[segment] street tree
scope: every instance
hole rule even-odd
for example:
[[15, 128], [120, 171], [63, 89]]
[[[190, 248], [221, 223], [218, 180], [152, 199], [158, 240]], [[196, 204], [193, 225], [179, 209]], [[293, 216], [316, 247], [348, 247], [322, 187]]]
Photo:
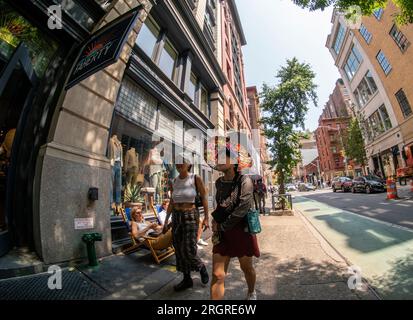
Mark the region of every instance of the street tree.
[[395, 17], [396, 22], [402, 25], [413, 23], [413, 0], [292, 0], [295, 4], [303, 8], [307, 8], [311, 11], [319, 10], [323, 10], [328, 7], [333, 5], [341, 11], [345, 11], [353, 6], [358, 6], [361, 8], [362, 14], [368, 16], [372, 15], [374, 11], [380, 8], [385, 8], [388, 2], [392, 1], [399, 10], [399, 13]]
[[300, 128], [304, 129], [304, 123], [306, 115], [309, 109], [310, 101], [316, 105], [318, 99], [315, 91], [317, 87], [314, 83], [315, 74], [312, 70], [310, 65], [305, 63], [300, 63], [297, 58], [293, 58], [286, 63], [277, 73], [278, 84], [274, 87], [264, 84], [261, 92], [263, 115], [261, 122], [264, 127], [264, 133], [268, 141], [267, 145], [272, 155], [272, 159], [268, 163], [274, 170], [278, 177], [279, 189], [279, 194], [285, 194], [285, 188], [284, 184], [287, 177], [291, 175], [293, 169], [300, 160], [300, 139], [306, 134], [297, 130]]
[[351, 121], [349, 126], [347, 130], [347, 133], [344, 138], [344, 148], [347, 158], [352, 160], [361, 165], [363, 169], [363, 173], [365, 171], [365, 167], [367, 163], [367, 160], [365, 146], [361, 128], [360, 127], [358, 118], [353, 118]]

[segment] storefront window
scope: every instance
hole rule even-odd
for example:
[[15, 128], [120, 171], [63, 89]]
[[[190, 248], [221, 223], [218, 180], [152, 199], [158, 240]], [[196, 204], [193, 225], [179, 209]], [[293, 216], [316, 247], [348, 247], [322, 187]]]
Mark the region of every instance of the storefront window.
[[[160, 205], [164, 199], [170, 198], [170, 186], [173, 180], [178, 174], [175, 165], [183, 153], [191, 158], [194, 163], [193, 170], [194, 174], [200, 174], [201, 155], [203, 151], [200, 147], [201, 143], [205, 138], [200, 131], [187, 124], [174, 113], [127, 76], [123, 81], [116, 106], [111, 138], [109, 143], [108, 156], [112, 163], [111, 205], [127, 205], [133, 201], [142, 202], [150, 213], [151, 197], [154, 205]], [[134, 192], [137, 197], [129, 198]]]
[[38, 29], [21, 16], [2, 0], [0, 0], [0, 62], [1, 60], [0, 71], [9, 59], [16, 48], [22, 43], [28, 48], [32, 64], [37, 76], [41, 79], [50, 61], [57, 49], [57, 44], [38, 30]]
[[[0, 234], [6, 234], [8, 227], [6, 204], [13, 196], [15, 180], [11, 174], [18, 164], [14, 163], [13, 150], [21, 146], [14, 141], [19, 129], [26, 124], [22, 122], [24, 111], [29, 109], [24, 107], [30, 105], [35, 85], [44, 75], [58, 48], [57, 43], [53, 41], [11, 7], [5, 1], [0, 0], [0, 78], [2, 78], [2, 89], [0, 93]], [[14, 54], [18, 55], [14, 65], [10, 64]], [[7, 74], [3, 73], [7, 66], [11, 72]]]

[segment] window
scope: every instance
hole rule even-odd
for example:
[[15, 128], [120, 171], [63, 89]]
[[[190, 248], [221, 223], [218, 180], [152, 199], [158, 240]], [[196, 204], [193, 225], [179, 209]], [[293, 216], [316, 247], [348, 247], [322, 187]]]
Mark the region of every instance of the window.
[[377, 91], [377, 87], [370, 71], [369, 71], [361, 81], [360, 83], [354, 92], [354, 94], [360, 107], [364, 107], [370, 100], [375, 92]]
[[340, 24], [337, 33], [336, 38], [334, 43], [333, 48], [337, 55], [339, 53], [343, 43], [345, 35], [345, 29], [342, 24]]
[[380, 106], [379, 110], [384, 126], [386, 130], [388, 130], [392, 128], [392, 126], [389, 115], [388, 114], [387, 110], [384, 104], [381, 106]]
[[377, 86], [375, 82], [372, 74], [371, 71], [368, 71], [365, 77], [373, 93], [374, 93], [378, 90]]
[[159, 62], [159, 66], [162, 71], [171, 79], [173, 80], [174, 72], [177, 59], [178, 55], [176, 51], [173, 47], [171, 43], [167, 40], [162, 51]]
[[363, 60], [359, 52], [355, 46], [353, 46], [350, 53], [348, 57], [344, 68], [348, 78], [351, 81], [354, 76], [359, 68], [360, 65]]
[[398, 101], [401, 108], [403, 114], [405, 118], [412, 114], [412, 110], [409, 102], [403, 90], [403, 88], [396, 93], [396, 97]]
[[382, 16], [384, 12], [383, 8], [380, 8], [376, 10], [373, 13], [373, 14], [376, 18], [377, 20], [381, 20]]
[[239, 49], [238, 41], [234, 32], [232, 32], [231, 44], [232, 48], [233, 66], [235, 85], [235, 92], [237, 96], [238, 101], [242, 106], [243, 104], [243, 97], [242, 86], [241, 65], [240, 61], [241, 59]]
[[360, 30], [359, 31], [362, 36], [368, 45], [369, 44], [370, 44], [372, 37], [372, 35], [362, 23]]
[[153, 58], [154, 50], [159, 37], [160, 32], [160, 28], [149, 18], [147, 18], [140, 31], [137, 38], [137, 43], [140, 48], [150, 57]]
[[384, 54], [382, 50], [381, 49], [376, 57], [385, 74], [387, 75], [391, 72], [392, 68], [392, 67], [388, 60]]
[[190, 79], [188, 87], [188, 93], [189, 97], [193, 100], [194, 104], [196, 102], [196, 98], [197, 84], [197, 80], [196, 76], [192, 73]]
[[402, 52], [405, 52], [409, 46], [410, 44], [410, 43], [402, 32], [398, 29], [396, 25], [394, 24], [390, 32], [390, 34], [393, 39]]
[[202, 85], [201, 89], [200, 100], [200, 109], [202, 113], [209, 117], [209, 109], [208, 92]]
[[385, 132], [384, 124], [383, 124], [378, 110], [377, 109], [369, 118], [369, 122], [371, 129], [373, 137], [376, 137], [384, 132]]
[[214, 36], [214, 32], [216, 24], [216, 10], [215, 0], [208, 0], [206, 4], [205, 16], [204, 23], [204, 33], [206, 33], [207, 37], [208, 40], [213, 42], [215, 41]]

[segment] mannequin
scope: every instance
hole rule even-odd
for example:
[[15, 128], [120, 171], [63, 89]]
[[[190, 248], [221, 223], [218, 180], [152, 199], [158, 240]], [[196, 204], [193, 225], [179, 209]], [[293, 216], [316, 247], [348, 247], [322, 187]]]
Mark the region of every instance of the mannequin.
[[124, 165], [124, 169], [126, 173], [126, 180], [127, 184], [129, 184], [136, 185], [138, 181], [139, 167], [139, 155], [136, 151], [134, 147], [131, 147], [127, 152], [125, 158]]
[[8, 131], [5, 137], [4, 141], [0, 147], [0, 155], [4, 154], [4, 153], [6, 154], [6, 158], [9, 159], [11, 156], [11, 152], [13, 144], [14, 138], [16, 131], [16, 129], [12, 129]]
[[160, 142], [153, 142], [153, 146], [151, 150], [149, 151], [148, 158], [145, 165], [149, 166], [150, 187], [155, 188], [156, 192], [155, 197], [158, 198], [159, 196], [159, 183], [161, 178], [161, 174], [163, 170], [163, 161], [161, 157], [161, 153], [157, 147], [158, 144], [162, 142], [163, 141], [158, 141]]
[[122, 177], [123, 155], [123, 149], [121, 143], [118, 138], [116, 134], [110, 139], [109, 146], [109, 158], [111, 162], [112, 170], [112, 190], [111, 195], [112, 203], [115, 202], [119, 206], [121, 202]]

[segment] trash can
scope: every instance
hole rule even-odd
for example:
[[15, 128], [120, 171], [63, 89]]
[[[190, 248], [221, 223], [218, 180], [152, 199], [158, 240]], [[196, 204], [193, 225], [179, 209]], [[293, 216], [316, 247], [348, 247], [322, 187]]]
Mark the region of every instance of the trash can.
[[102, 234], [98, 233], [87, 233], [82, 236], [82, 241], [86, 243], [87, 249], [88, 258], [89, 262], [89, 266], [97, 266], [98, 264], [97, 258], [96, 255], [95, 242], [98, 241], [102, 241]]

